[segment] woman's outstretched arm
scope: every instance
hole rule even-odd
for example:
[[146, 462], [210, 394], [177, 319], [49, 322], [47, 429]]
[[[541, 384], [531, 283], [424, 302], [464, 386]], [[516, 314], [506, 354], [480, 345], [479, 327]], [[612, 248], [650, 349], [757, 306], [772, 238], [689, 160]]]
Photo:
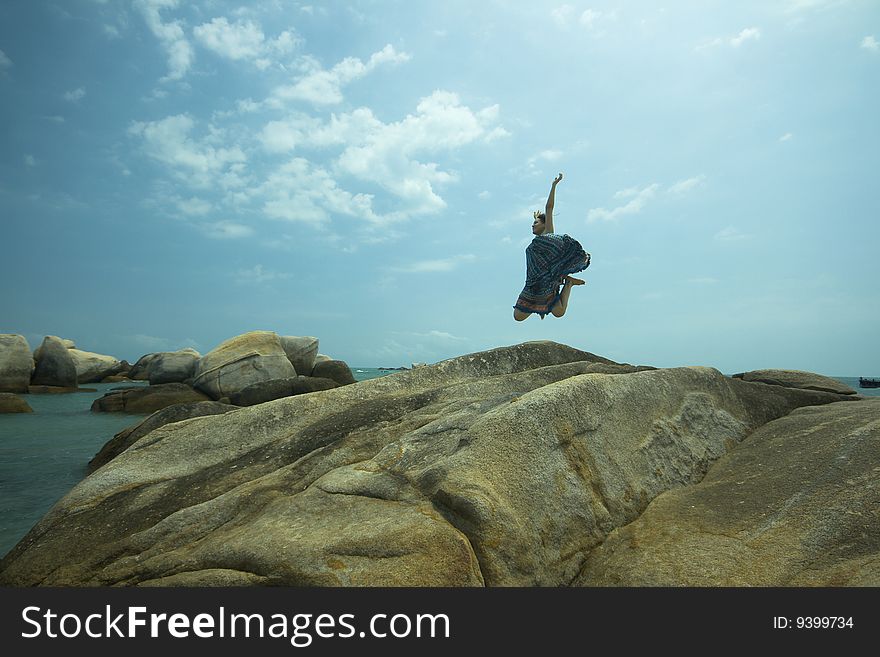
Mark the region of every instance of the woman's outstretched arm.
[[545, 208], [545, 225], [546, 227], [544, 232], [549, 234], [554, 232], [553, 221], [553, 211], [555, 200], [555, 192], [557, 184], [562, 180], [563, 174], [559, 173], [557, 177], [553, 180], [547, 202]]

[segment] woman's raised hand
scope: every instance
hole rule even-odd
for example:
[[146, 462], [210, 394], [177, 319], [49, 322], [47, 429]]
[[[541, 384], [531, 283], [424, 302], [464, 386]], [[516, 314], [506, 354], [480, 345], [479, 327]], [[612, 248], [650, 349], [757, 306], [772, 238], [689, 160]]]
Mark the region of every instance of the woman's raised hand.
[[554, 185], [559, 183], [562, 179], [563, 178], [563, 174], [560, 172], [557, 176], [553, 181], [553, 183]]

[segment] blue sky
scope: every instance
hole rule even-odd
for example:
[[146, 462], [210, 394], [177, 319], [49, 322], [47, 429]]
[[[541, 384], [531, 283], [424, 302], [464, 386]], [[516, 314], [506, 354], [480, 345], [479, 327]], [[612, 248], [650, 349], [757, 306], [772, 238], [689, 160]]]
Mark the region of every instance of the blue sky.
[[[790, 0], [743, 2], [318, 2], [22, 1], [0, 3], [0, 214], [2, 221], [0, 332], [25, 334], [33, 349], [47, 333], [73, 339], [82, 348], [133, 360], [145, 353], [191, 346], [204, 353], [231, 336], [257, 329], [319, 337], [321, 351], [357, 366], [400, 366], [536, 339], [555, 340], [625, 362], [662, 366], [709, 365], [728, 373], [767, 367], [802, 369], [834, 375], [880, 374], [877, 265], [880, 151], [880, 4], [867, 0]], [[557, 192], [556, 229], [578, 238], [594, 259], [564, 318], [513, 322], [511, 308], [523, 284], [533, 210], [542, 208], [553, 176], [566, 174]]]

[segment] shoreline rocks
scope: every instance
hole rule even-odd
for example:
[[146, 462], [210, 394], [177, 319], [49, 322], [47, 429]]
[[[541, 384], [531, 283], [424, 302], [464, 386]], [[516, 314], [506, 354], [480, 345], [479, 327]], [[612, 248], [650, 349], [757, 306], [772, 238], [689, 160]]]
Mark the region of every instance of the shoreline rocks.
[[0, 334], [0, 392], [21, 393], [26, 393], [28, 388], [35, 365], [27, 340], [23, 336], [15, 334]]
[[856, 395], [857, 391], [837, 380], [810, 372], [796, 370], [762, 369], [733, 375], [733, 377], [751, 382], [758, 382], [772, 385], [830, 392], [848, 395]]
[[35, 354], [35, 368], [31, 378], [31, 386], [51, 386], [63, 388], [76, 388], [78, 384], [78, 375], [74, 361], [63, 341], [55, 336], [46, 336]]
[[15, 393], [4, 392], [0, 392], [0, 414], [27, 413], [33, 413], [33, 410], [27, 402]]
[[148, 414], [172, 405], [195, 402], [210, 401], [207, 396], [182, 383], [169, 383], [147, 386], [140, 386], [108, 392], [102, 397], [94, 401], [91, 407], [91, 412], [119, 412], [135, 414]]

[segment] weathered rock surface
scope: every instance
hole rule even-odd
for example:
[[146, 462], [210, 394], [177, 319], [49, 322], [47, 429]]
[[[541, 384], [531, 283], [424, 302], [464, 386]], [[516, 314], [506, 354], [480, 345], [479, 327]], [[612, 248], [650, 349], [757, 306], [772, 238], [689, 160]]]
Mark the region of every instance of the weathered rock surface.
[[91, 407], [92, 412], [120, 412], [136, 414], [148, 414], [172, 405], [210, 400], [207, 396], [182, 383], [170, 383], [153, 386], [139, 386], [127, 389], [108, 392], [102, 397], [94, 401]]
[[736, 378], [751, 382], [758, 382], [773, 385], [831, 392], [839, 394], [855, 395], [857, 392], [843, 383], [832, 378], [809, 372], [795, 370], [763, 369], [732, 375]]
[[77, 373], [77, 377], [79, 384], [100, 382], [108, 376], [119, 373], [123, 366], [124, 362], [112, 356], [105, 355], [74, 349], [67, 350], [73, 359]]
[[253, 384], [230, 396], [230, 402], [237, 406], [250, 406], [263, 403], [284, 397], [331, 389], [339, 387], [338, 383], [330, 379], [304, 376], [299, 376], [283, 379], [276, 379]]
[[[75, 349], [76, 347], [75, 343], [73, 340], [61, 338], [58, 338], [66, 349]], [[36, 363], [39, 359], [41, 354], [42, 344], [34, 350], [33, 358]]]
[[27, 393], [31, 378], [35, 365], [28, 342], [22, 335], [12, 334], [0, 334], [0, 392], [21, 393]]
[[107, 463], [133, 445], [147, 434], [160, 426], [193, 418], [224, 413], [234, 410], [237, 407], [210, 401], [196, 402], [172, 405], [155, 412], [141, 422], [119, 432], [109, 441], [102, 448], [89, 462], [87, 471], [90, 473]]
[[9, 413], [32, 413], [33, 411], [29, 404], [15, 393], [0, 392], [0, 414]]
[[338, 360], [322, 361], [315, 364], [312, 370], [312, 376], [318, 378], [324, 378], [334, 380], [340, 385], [347, 385], [357, 382], [348, 365], [344, 361]]
[[195, 349], [187, 348], [173, 352], [162, 352], [154, 354], [147, 367], [146, 376], [152, 386], [165, 383], [182, 383], [194, 377], [196, 368], [201, 356]]
[[159, 354], [157, 353], [152, 353], [141, 356], [130, 368], [127, 375], [130, 380], [141, 380], [146, 381], [149, 377], [149, 367], [151, 363]]
[[35, 369], [32, 375], [31, 384], [35, 385], [54, 386], [70, 388], [77, 388], [77, 369], [72, 357], [61, 339], [55, 336], [46, 336], [36, 353]]
[[275, 379], [289, 378], [298, 375], [287, 356], [277, 333], [268, 331], [254, 331], [227, 340], [200, 359], [192, 385], [214, 400], [229, 396], [254, 383]]
[[57, 504], [0, 563], [0, 585], [468, 585], [566, 585], [577, 579], [589, 554], [616, 528], [632, 523], [660, 493], [698, 482], [713, 462], [765, 424], [796, 409], [850, 398], [830, 393], [763, 385], [729, 378], [710, 368], [681, 368], [641, 371], [554, 342], [535, 342], [483, 352], [326, 391], [290, 397], [224, 414], [165, 425], [85, 479]]
[[279, 340], [289, 360], [298, 374], [303, 375], [309, 375], [314, 367], [319, 347], [319, 341], [316, 337], [284, 336], [279, 336]]
[[586, 562], [576, 583], [591, 586], [880, 586], [880, 399], [867, 399], [861, 402], [801, 408], [760, 428], [733, 451], [720, 459], [699, 484], [661, 494], [635, 522], [614, 531]]

